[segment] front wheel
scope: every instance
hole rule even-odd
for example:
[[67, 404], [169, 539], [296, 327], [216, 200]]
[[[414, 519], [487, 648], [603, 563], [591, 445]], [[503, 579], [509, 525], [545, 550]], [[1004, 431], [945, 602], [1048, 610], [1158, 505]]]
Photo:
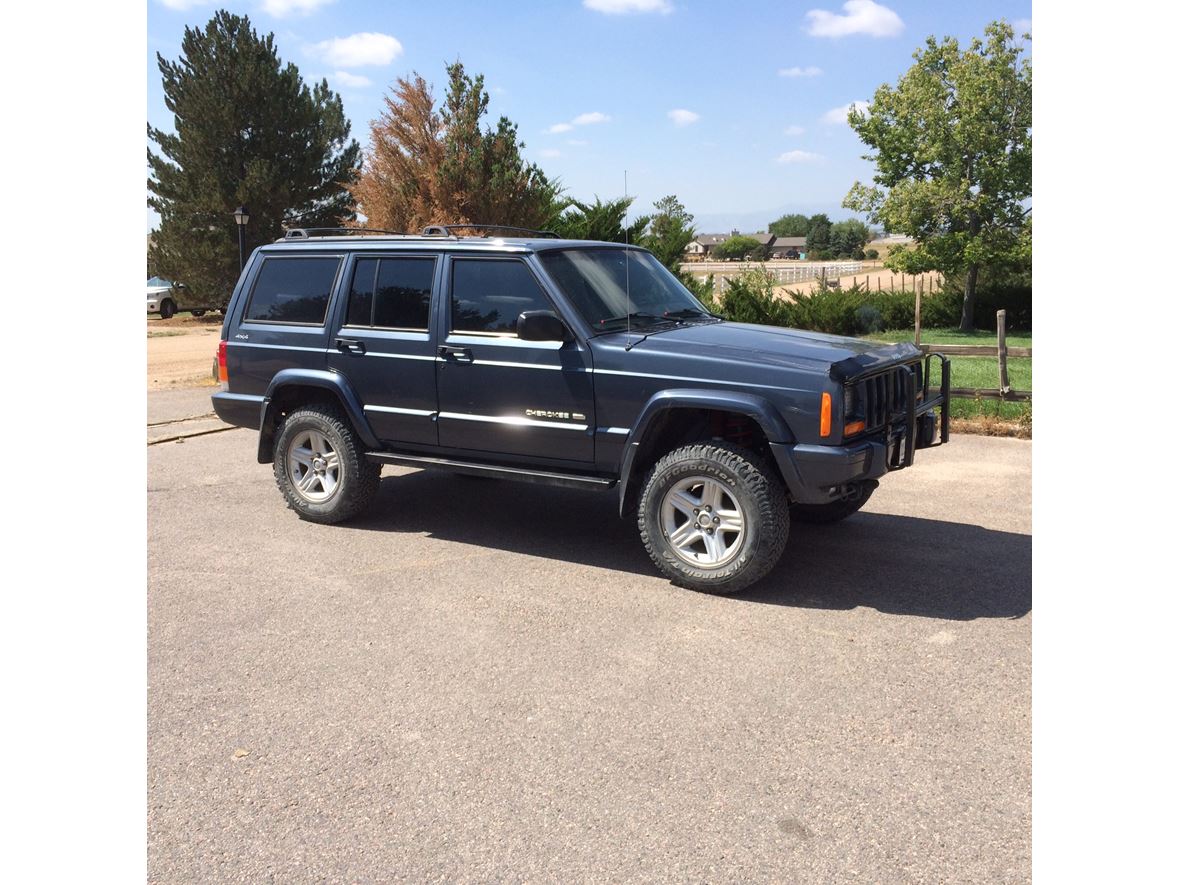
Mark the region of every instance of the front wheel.
[[166, 320], [172, 318], [176, 312], [176, 308], [174, 302], [170, 299], [164, 299], [160, 304], [160, 314], [162, 319]]
[[729, 594], [742, 590], [765, 576], [778, 561], [786, 544], [789, 527], [788, 504], [784, 488], [772, 469], [756, 454], [721, 441], [688, 445], [668, 453], [649, 472], [641, 495], [638, 520], [641, 537], [655, 565], [677, 585], [716, 594]]
[[365, 459], [362, 445], [349, 424], [331, 411], [318, 408], [305, 408], [292, 413], [285, 418], [278, 435], [274, 463], [276, 481], [288, 504], [301, 518], [318, 523], [338, 523], [358, 515], [370, 505], [378, 490], [381, 466]]

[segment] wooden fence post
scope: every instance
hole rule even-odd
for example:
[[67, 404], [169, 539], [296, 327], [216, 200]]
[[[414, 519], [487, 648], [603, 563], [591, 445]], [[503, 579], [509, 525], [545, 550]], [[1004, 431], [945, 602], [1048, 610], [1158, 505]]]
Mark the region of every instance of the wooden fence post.
[[916, 346], [920, 346], [921, 340], [921, 296], [915, 288], [914, 316], [915, 332], [914, 342]]
[[999, 369], [999, 383], [1001, 395], [1006, 396], [1011, 392], [1011, 387], [1009, 382], [1007, 361], [1008, 354], [1006, 340], [1006, 310], [1002, 309], [997, 311], [997, 345]]

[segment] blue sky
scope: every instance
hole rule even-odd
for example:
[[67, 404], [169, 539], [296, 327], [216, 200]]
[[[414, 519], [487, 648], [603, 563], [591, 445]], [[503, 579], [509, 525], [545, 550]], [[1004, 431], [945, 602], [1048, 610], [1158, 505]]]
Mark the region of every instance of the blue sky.
[[[218, 7], [249, 15], [259, 33], [273, 32], [281, 59], [295, 63], [306, 81], [324, 77], [341, 96], [354, 134], [363, 147], [391, 83], [415, 70], [435, 86], [436, 100], [442, 100], [446, 63], [459, 58], [471, 74], [483, 73], [491, 97], [489, 119], [505, 115], [518, 124], [526, 155], [580, 199], [621, 196], [625, 170], [636, 213], [674, 192], [695, 216], [698, 231], [757, 230], [785, 212], [827, 212], [835, 219], [851, 216], [839, 206], [851, 183], [872, 177], [862, 146], [837, 110], [870, 98], [878, 84], [895, 82], [927, 35], [977, 37], [990, 20], [1005, 18], [1020, 30], [1031, 30], [1031, 0], [959, 3], [844, 0], [766, 3], [689, 0], [520, 0], [511, 3], [354, 0], [252, 0], [216, 3], [203, 0], [149, 0], [147, 51], [148, 121], [164, 129], [173, 128], [162, 95], [155, 53], [176, 59], [185, 25], [202, 27]], [[149, 209], [148, 230], [158, 221]]]

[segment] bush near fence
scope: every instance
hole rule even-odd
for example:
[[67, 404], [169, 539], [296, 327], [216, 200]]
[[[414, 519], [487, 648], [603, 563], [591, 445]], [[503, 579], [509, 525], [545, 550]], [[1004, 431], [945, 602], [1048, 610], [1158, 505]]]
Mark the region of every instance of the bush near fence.
[[[723, 296], [712, 298], [708, 305], [713, 311], [733, 321], [793, 327], [832, 334], [854, 336], [890, 329], [914, 328], [914, 292], [873, 291], [857, 283], [846, 289], [818, 290], [812, 293], [793, 292], [791, 301], [776, 297], [774, 277], [760, 270], [753, 270], [729, 281]], [[1009, 329], [1031, 330], [1031, 285], [1022, 285], [1019, 279], [982, 280], [977, 287], [975, 311], [976, 328], [995, 330], [997, 309], [1007, 309]], [[962, 288], [950, 281], [942, 291], [922, 296], [922, 324], [924, 328], [958, 327], [962, 306]]]

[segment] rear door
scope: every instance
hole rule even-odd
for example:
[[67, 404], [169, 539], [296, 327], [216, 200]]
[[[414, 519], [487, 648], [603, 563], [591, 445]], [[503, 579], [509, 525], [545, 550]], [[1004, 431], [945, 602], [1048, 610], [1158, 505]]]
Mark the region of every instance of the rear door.
[[437, 364], [439, 445], [473, 452], [517, 457], [519, 461], [585, 464], [593, 462], [594, 401], [590, 351], [582, 341], [540, 342], [522, 340], [516, 336], [516, 319], [522, 311], [556, 309], [527, 258], [450, 255], [444, 273], [443, 335]]
[[441, 270], [441, 259], [436, 253], [396, 253], [386, 254], [359, 253], [351, 259], [347, 272], [346, 296], [339, 309], [335, 335], [329, 343], [328, 366], [346, 377], [363, 404], [365, 415], [378, 438], [390, 444], [436, 445], [439, 439], [436, 426], [435, 351], [430, 331], [431, 303]]

